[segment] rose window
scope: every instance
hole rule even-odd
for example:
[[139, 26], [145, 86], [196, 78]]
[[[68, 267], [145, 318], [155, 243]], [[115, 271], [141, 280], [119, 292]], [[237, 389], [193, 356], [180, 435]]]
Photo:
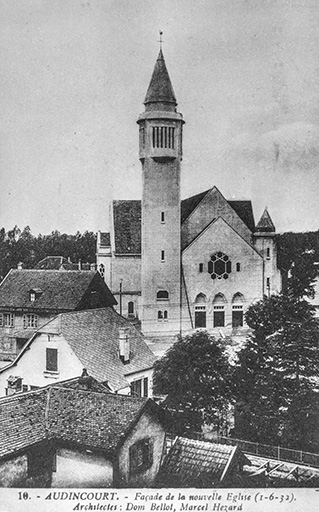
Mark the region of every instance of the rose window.
[[211, 258], [208, 264], [208, 273], [210, 274], [212, 279], [227, 279], [231, 271], [231, 262], [228, 256], [221, 252], [217, 252], [211, 256]]

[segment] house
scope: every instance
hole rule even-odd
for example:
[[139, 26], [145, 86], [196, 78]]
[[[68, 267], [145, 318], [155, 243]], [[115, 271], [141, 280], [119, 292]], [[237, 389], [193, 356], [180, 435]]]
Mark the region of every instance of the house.
[[38, 262], [35, 268], [45, 270], [95, 270], [95, 264], [83, 263], [79, 259], [78, 263], [72, 263], [70, 258], [66, 258], [62, 256], [48, 256], [39, 262]]
[[[113, 202], [110, 211], [110, 232], [99, 231], [97, 238], [97, 267], [119, 302], [124, 315], [141, 319], [142, 332], [154, 346], [166, 337], [168, 345], [180, 334], [186, 334], [197, 328], [205, 328], [215, 335], [238, 337], [245, 336], [248, 328], [245, 324], [244, 313], [253, 302], [281, 290], [281, 273], [277, 263], [276, 229], [267, 208], [256, 225], [251, 200], [227, 200], [216, 186], [180, 201], [183, 129], [184, 121], [181, 113], [177, 112], [177, 102], [161, 48], [158, 56], [144, 102], [145, 110], [138, 118], [139, 132], [139, 158], [142, 165], [143, 187], [142, 200], [118, 200]], [[198, 147], [199, 156], [205, 153], [205, 148]]]
[[202, 487], [206, 488], [217, 487], [239, 487], [243, 486], [243, 467], [250, 464], [248, 460], [238, 447], [204, 441], [195, 440], [181, 437], [177, 437], [164, 460], [156, 480], [158, 487]]
[[112, 307], [116, 304], [116, 300], [97, 271], [45, 270], [33, 269], [33, 270], [11, 269], [0, 285], [0, 360], [13, 361], [26, 342], [35, 331], [59, 313], [101, 307]]
[[12, 396], [0, 400], [0, 487], [56, 487], [60, 488], [99, 487], [150, 487], [153, 483], [161, 461], [165, 437], [159, 406], [149, 399], [111, 394], [104, 391], [77, 388], [75, 379], [71, 388], [67, 382], [33, 391]]
[[19, 353], [15, 360], [0, 370], [0, 397], [22, 391], [27, 391], [79, 375], [84, 367], [93, 378], [102, 383], [106, 383], [111, 391], [145, 397], [152, 396], [152, 374], [155, 357], [145, 342], [141, 333], [126, 319], [122, 317], [110, 307], [61, 313], [37, 330]]

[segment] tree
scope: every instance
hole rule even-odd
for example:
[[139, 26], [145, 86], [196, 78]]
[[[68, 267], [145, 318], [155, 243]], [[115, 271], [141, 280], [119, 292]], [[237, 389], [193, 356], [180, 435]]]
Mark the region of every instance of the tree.
[[230, 371], [228, 360], [220, 341], [217, 341], [205, 331], [196, 331], [194, 333], [178, 340], [161, 359], [155, 363], [154, 374], [154, 393], [167, 395], [163, 405], [176, 413], [180, 413], [181, 421], [181, 432], [187, 428], [198, 429], [204, 422], [217, 425], [220, 421], [228, 406], [231, 394], [230, 385]]
[[48, 235], [42, 235], [40, 234], [36, 237], [32, 235], [30, 227], [26, 226], [22, 231], [16, 226], [13, 229], [6, 232], [4, 228], [0, 229], [0, 279], [4, 277], [11, 268], [16, 268], [19, 262], [23, 262], [23, 268], [34, 268], [36, 264], [47, 256], [59, 256], [70, 257], [75, 264], [79, 261], [92, 263], [95, 261], [96, 247], [96, 236], [93, 232], [85, 231], [84, 235], [78, 232], [75, 235], [63, 234], [56, 230]]
[[[319, 324], [314, 315], [314, 309], [303, 296], [312, 295], [312, 282], [316, 274], [312, 267], [311, 259], [305, 254], [298, 263], [298, 269], [291, 273], [285, 293], [271, 296], [251, 306], [246, 313], [246, 322], [253, 331], [239, 355], [234, 375], [237, 402], [235, 435], [270, 444], [281, 443], [294, 448], [308, 449], [309, 440], [305, 439], [304, 433], [309, 416], [309, 405], [316, 391], [316, 378], [319, 372]], [[304, 274], [299, 269], [307, 269]]]

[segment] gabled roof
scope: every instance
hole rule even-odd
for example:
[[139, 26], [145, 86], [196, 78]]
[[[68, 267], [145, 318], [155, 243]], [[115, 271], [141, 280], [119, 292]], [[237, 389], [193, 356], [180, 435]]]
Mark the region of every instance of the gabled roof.
[[255, 228], [255, 224], [252, 206], [252, 204], [250, 200], [229, 200], [228, 202], [229, 204], [241, 219], [252, 232], [253, 232]]
[[[111, 308], [100, 308], [84, 311], [79, 311], [61, 314], [49, 321], [33, 335], [23, 348], [14, 361], [0, 369], [1, 373], [15, 366], [23, 358], [23, 354], [30, 349], [36, 338], [42, 332], [50, 332], [50, 325], [53, 332], [59, 325], [59, 334], [62, 335], [84, 367], [92, 377], [100, 382], [106, 382], [114, 392], [130, 386], [126, 376], [152, 368], [156, 359], [154, 354], [147, 345], [141, 333], [128, 321]], [[119, 328], [127, 328], [130, 342], [130, 360], [125, 365], [119, 358]]]
[[99, 393], [52, 387], [50, 391], [50, 398], [48, 420], [49, 436], [67, 442], [81, 445], [93, 449], [97, 449], [113, 453], [119, 442], [125, 438], [130, 426], [145, 407], [148, 399], [130, 397], [122, 395]]
[[[0, 308], [22, 308], [30, 311], [41, 310], [68, 311], [82, 308], [82, 306], [89, 307], [102, 307], [111, 306], [117, 303], [112, 294], [98, 272], [92, 271], [81, 271], [61, 270], [57, 271], [49, 270], [20, 270], [12, 269], [7, 275], [0, 285]], [[43, 293], [33, 302], [30, 301], [29, 291], [33, 289], [40, 289]], [[92, 306], [89, 305], [92, 298]], [[96, 292], [95, 296], [91, 295]]]
[[[132, 254], [141, 254], [141, 200], [119, 200], [113, 202], [113, 215], [115, 243], [115, 253], [128, 255]], [[235, 201], [227, 201], [231, 207], [253, 233], [255, 226], [251, 200]], [[181, 201], [181, 223], [182, 225], [185, 221], [210, 191], [210, 189], [185, 199]]]
[[266, 207], [256, 227], [256, 232], [275, 232], [275, 227], [267, 208]]
[[122, 200], [113, 202], [113, 215], [115, 244], [115, 253], [120, 254], [141, 254], [141, 200]]
[[152, 103], [171, 103], [176, 106], [176, 99], [169, 75], [166, 66], [162, 50], [160, 50], [154, 69], [144, 102], [145, 105]]
[[178, 437], [169, 452], [161, 468], [157, 478], [159, 485], [171, 487], [209, 487], [215, 484], [222, 482], [226, 476], [227, 471], [234, 456], [237, 447], [226, 445]]
[[150, 400], [101, 392], [87, 391], [56, 386], [49, 386], [32, 392], [14, 395], [0, 400], [0, 457], [6, 457], [25, 450], [35, 444], [51, 439], [94, 450], [102, 450], [108, 453], [114, 453], [118, 444], [123, 441], [144, 410], [156, 410], [156, 405]]
[[[155, 356], [148, 347], [139, 331], [124, 318], [111, 308], [100, 309], [69, 313], [61, 315], [62, 334], [89, 374], [101, 382], [107, 381], [113, 390], [119, 390], [128, 386], [128, 382], [125, 376], [133, 373], [152, 368], [155, 361]], [[130, 344], [130, 362], [124, 365], [118, 356], [119, 345], [119, 327], [128, 328]]]
[[14, 395], [0, 400], [0, 457], [9, 455], [46, 439], [45, 416], [45, 409], [47, 401], [47, 393], [45, 389], [34, 393], [28, 393], [21, 395]]
[[210, 189], [203, 192], [190, 197], [185, 199], [181, 201], [181, 222], [183, 225], [183, 223], [192, 212], [195, 209], [210, 190]]

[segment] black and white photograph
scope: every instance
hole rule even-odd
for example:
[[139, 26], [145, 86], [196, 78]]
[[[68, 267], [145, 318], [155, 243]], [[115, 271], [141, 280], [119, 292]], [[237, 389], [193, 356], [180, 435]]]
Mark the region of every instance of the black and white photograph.
[[110, 511], [115, 512], [298, 512], [319, 510], [319, 2], [311, 0], [0, 0], [0, 512]]

